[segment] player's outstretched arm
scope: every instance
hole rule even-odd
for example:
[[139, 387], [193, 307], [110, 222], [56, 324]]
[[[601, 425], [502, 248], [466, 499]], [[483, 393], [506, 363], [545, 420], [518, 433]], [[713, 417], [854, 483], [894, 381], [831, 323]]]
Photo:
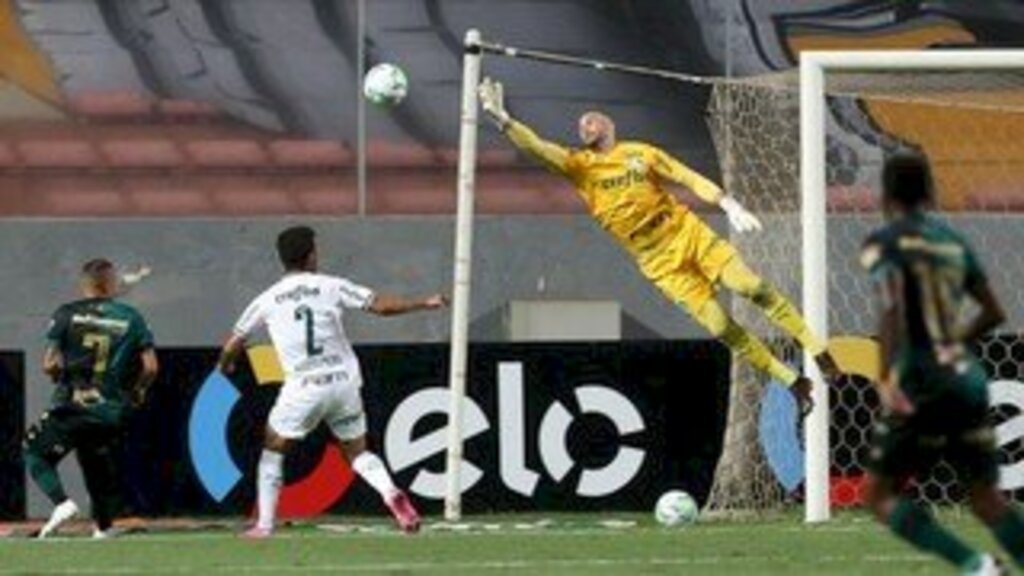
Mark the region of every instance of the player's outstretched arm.
[[439, 309], [447, 306], [448, 300], [443, 294], [435, 294], [418, 298], [408, 298], [400, 296], [384, 294], [376, 294], [366, 310], [380, 316], [390, 316], [425, 310]]
[[244, 336], [236, 333], [230, 336], [223, 346], [219, 357], [217, 366], [218, 370], [224, 374], [229, 374], [233, 373], [237, 359], [245, 348], [246, 341]]
[[726, 215], [732, 228], [738, 232], [762, 231], [762, 225], [758, 218], [748, 211], [734, 198], [726, 193], [715, 183], [693, 170], [664, 151], [656, 149], [657, 162], [654, 167], [659, 176], [687, 188], [704, 201], [722, 208]]
[[539, 136], [529, 127], [511, 117], [504, 104], [503, 84], [486, 77], [479, 86], [478, 91], [481, 106], [496, 125], [509, 139], [517, 148], [534, 156], [550, 168], [561, 173], [566, 173], [570, 154], [569, 149], [556, 143], [544, 139]]

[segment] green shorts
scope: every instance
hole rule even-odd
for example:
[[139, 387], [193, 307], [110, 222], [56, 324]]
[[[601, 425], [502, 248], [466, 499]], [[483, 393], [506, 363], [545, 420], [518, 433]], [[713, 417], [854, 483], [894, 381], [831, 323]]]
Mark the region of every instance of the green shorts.
[[37, 455], [48, 459], [59, 460], [71, 451], [81, 447], [96, 448], [104, 446], [116, 441], [121, 429], [122, 411], [120, 407], [112, 403], [106, 403], [96, 406], [87, 407], [74, 404], [66, 404], [55, 406], [43, 413], [39, 421], [29, 427], [24, 441], [25, 449]]
[[886, 416], [875, 423], [867, 467], [874, 474], [902, 482], [918, 474], [926, 474], [943, 457], [957, 472], [961, 481], [965, 483], [995, 484], [998, 480], [998, 460], [995, 432], [987, 418], [987, 402], [965, 401], [958, 394], [915, 406], [915, 412], [908, 417]]

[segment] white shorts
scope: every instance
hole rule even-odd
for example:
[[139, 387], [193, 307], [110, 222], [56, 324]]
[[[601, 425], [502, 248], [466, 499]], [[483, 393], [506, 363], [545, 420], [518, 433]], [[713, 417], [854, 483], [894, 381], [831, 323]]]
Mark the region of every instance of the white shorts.
[[279, 436], [289, 439], [302, 439], [323, 421], [329, 426], [333, 434], [341, 440], [353, 440], [365, 435], [367, 427], [360, 391], [360, 382], [351, 382], [344, 374], [328, 375], [303, 378], [298, 378], [285, 384], [277, 398], [268, 418], [268, 425]]

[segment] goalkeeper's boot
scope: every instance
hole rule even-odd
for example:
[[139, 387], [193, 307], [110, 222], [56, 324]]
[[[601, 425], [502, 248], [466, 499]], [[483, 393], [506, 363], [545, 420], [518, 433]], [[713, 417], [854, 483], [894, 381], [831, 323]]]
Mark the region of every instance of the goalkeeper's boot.
[[813, 382], [807, 377], [802, 375], [788, 388], [796, 401], [798, 410], [798, 418], [800, 422], [811, 412], [814, 406], [814, 402], [812, 398], [812, 394]]
[[38, 538], [42, 539], [47, 537], [54, 533], [59, 527], [79, 514], [79, 508], [72, 500], [67, 499], [56, 506], [47, 521], [38, 534]]
[[834, 358], [829, 351], [826, 350], [814, 357], [814, 359], [826, 383], [832, 386], [838, 385], [838, 381], [842, 376], [842, 372]]
[[386, 499], [386, 503], [392, 514], [396, 522], [402, 531], [408, 533], [414, 533], [419, 530], [421, 521], [418, 513], [413, 506], [409, 498], [403, 491], [397, 489]]

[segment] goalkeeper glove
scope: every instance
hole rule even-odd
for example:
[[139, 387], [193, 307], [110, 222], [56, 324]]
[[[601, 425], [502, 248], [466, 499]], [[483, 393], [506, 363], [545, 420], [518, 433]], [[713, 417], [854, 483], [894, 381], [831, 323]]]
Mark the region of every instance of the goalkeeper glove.
[[763, 228], [760, 220], [741, 205], [732, 197], [728, 195], [722, 197], [719, 204], [725, 213], [732, 228], [737, 232], [744, 233], [754, 231], [761, 231]]
[[500, 130], [504, 131], [511, 119], [511, 117], [505, 109], [504, 102], [503, 85], [499, 82], [495, 81], [486, 76], [478, 88], [478, 94], [481, 105], [484, 111], [488, 113], [491, 118], [496, 124]]

